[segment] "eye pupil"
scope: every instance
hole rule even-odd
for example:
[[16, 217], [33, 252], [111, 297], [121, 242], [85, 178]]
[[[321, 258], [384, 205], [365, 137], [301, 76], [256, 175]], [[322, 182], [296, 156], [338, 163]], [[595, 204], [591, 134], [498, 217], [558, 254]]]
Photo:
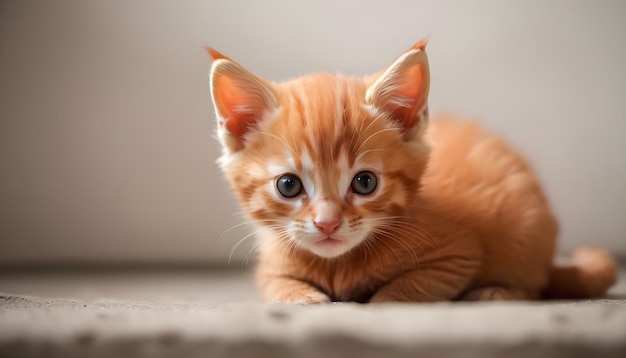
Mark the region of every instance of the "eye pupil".
[[302, 191], [302, 184], [299, 178], [292, 174], [285, 174], [279, 178], [276, 185], [279, 192], [282, 196], [288, 198], [292, 198], [298, 196]]
[[364, 195], [368, 195], [374, 192], [377, 186], [377, 178], [375, 174], [370, 171], [361, 171], [353, 178], [351, 187], [354, 192], [358, 194]]

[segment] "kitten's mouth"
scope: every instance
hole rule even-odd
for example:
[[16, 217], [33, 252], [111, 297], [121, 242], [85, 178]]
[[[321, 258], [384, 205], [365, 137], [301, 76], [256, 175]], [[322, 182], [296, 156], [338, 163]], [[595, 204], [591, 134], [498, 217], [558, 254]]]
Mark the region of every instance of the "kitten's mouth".
[[327, 245], [337, 245], [343, 242], [342, 241], [342, 240], [337, 239], [330, 236], [327, 237], [317, 241], [316, 244]]
[[349, 250], [354, 246], [354, 242], [351, 241], [349, 237], [335, 236], [318, 236], [312, 240], [304, 242], [306, 246], [312, 253], [325, 258], [332, 258], [340, 256]]

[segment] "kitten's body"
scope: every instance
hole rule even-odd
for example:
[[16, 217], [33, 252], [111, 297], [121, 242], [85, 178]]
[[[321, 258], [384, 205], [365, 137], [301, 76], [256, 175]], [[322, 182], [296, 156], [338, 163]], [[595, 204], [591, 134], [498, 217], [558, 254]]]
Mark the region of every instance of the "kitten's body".
[[[557, 287], [559, 293], [572, 296], [602, 295], [616, 278], [612, 261], [600, 250], [578, 251], [578, 257], [596, 263], [567, 271], [552, 268], [557, 225], [534, 175], [521, 157], [498, 138], [470, 123], [443, 119], [434, 121], [427, 130], [428, 65], [424, 51], [425, 42], [420, 42], [381, 74], [363, 79], [323, 74], [310, 76], [281, 84], [267, 84], [213, 49], [212, 92], [218, 115], [220, 137], [225, 148], [221, 164], [247, 212], [259, 223], [259, 254], [258, 280], [264, 300], [271, 301], [313, 303], [333, 301], [379, 302], [386, 301], [431, 301], [461, 299], [538, 299], [544, 290]], [[285, 197], [280, 185], [287, 174], [287, 184], [300, 183], [301, 190]], [[364, 179], [377, 181], [359, 187]], [[560, 282], [548, 284], [553, 277]]]
[[[471, 289], [488, 287], [515, 288], [517, 292], [506, 292], [519, 298], [537, 298], [541, 289], [546, 286], [554, 252], [554, 241], [557, 228], [537, 183], [522, 160], [502, 141], [484, 132], [472, 123], [434, 120], [426, 134], [432, 144], [430, 161], [422, 177], [422, 189], [415, 199], [411, 209], [404, 213], [407, 218], [386, 229], [393, 238], [385, 238], [385, 243], [373, 243], [358, 246], [338, 259], [323, 259], [304, 250], [285, 247], [285, 242], [270, 239], [276, 234], [272, 231], [262, 232], [261, 260], [259, 274], [260, 282], [271, 281], [284, 274], [299, 281], [307, 282], [329, 295], [332, 300], [367, 302], [373, 296], [374, 300], [386, 300], [392, 297], [380, 296], [385, 284], [403, 274], [411, 277], [409, 285], [420, 287], [420, 301], [447, 300], [454, 299]], [[277, 290], [284, 290], [286, 295], [294, 292], [288, 282], [283, 281], [280, 287], [272, 288], [266, 295], [270, 300]], [[400, 292], [393, 291], [393, 299], [400, 299]], [[415, 300], [413, 295], [406, 300]]]

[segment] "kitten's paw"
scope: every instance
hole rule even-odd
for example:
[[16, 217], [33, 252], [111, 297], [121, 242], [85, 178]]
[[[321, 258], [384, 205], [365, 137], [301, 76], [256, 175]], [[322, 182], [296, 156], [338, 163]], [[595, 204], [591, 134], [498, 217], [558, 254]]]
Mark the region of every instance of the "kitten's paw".
[[500, 300], [524, 300], [529, 299], [528, 295], [523, 290], [494, 286], [490, 286], [488, 287], [484, 287], [471, 290], [465, 293], [461, 298], [462, 300], [469, 301], [477, 301]]
[[316, 291], [295, 291], [281, 297], [275, 301], [280, 303], [295, 304], [317, 304], [330, 303], [331, 299], [326, 295], [320, 292]]

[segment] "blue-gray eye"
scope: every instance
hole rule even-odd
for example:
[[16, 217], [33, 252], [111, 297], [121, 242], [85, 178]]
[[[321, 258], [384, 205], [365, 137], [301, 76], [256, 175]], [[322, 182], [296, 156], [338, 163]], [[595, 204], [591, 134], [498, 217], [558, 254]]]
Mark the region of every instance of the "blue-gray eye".
[[352, 190], [356, 193], [362, 195], [368, 195], [374, 192], [377, 186], [377, 177], [373, 172], [369, 171], [362, 171], [355, 175], [352, 181], [351, 186]]
[[279, 192], [283, 197], [288, 198], [293, 198], [299, 195], [302, 191], [302, 183], [300, 179], [296, 175], [292, 174], [287, 174], [280, 176], [276, 184]]

